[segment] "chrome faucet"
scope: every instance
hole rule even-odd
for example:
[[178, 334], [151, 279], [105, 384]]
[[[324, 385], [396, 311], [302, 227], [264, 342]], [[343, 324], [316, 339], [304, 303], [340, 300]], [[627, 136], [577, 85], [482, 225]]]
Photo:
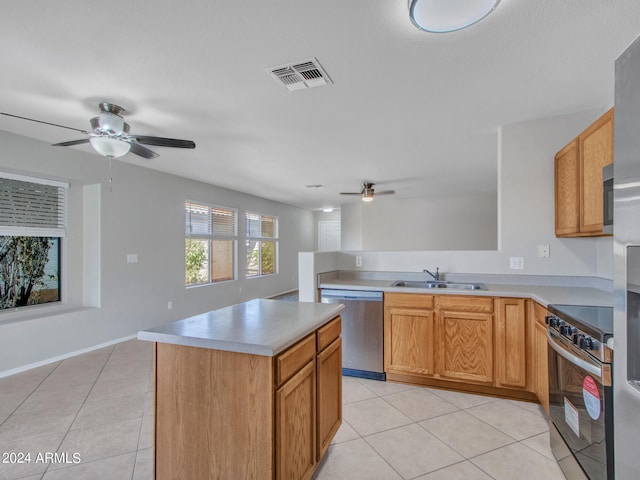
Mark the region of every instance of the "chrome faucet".
[[439, 267], [436, 268], [436, 273], [434, 274], [427, 269], [424, 269], [423, 272], [428, 274], [437, 282], [441, 281], [440, 280]]

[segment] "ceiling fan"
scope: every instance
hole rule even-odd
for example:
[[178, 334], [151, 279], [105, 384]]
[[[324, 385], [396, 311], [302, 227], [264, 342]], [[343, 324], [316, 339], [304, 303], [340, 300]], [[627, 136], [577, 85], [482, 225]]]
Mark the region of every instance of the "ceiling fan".
[[7, 116], [74, 130], [89, 136], [88, 138], [57, 143], [52, 146], [71, 146], [88, 143], [100, 154], [109, 158], [119, 158], [130, 152], [146, 159], [157, 158], [158, 154], [142, 145], [194, 149], [195, 145], [194, 141], [142, 135], [130, 134], [130, 127], [121, 116], [125, 111], [122, 107], [107, 102], [103, 102], [98, 105], [100, 112], [98, 116], [90, 119], [91, 132], [84, 130], [2, 112], [0, 114]]
[[372, 187], [376, 184], [368, 182], [362, 182], [362, 190], [359, 192], [341, 192], [341, 195], [360, 195], [363, 201], [368, 202], [373, 201], [375, 195], [385, 195], [394, 194], [395, 192], [394, 190], [390, 190], [375, 192], [375, 189]]

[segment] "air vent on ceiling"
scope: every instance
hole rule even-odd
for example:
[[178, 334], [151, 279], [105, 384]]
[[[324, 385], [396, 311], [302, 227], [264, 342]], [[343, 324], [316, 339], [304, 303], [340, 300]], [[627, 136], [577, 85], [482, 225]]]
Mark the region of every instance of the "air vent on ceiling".
[[266, 70], [276, 81], [284, 86], [291, 91], [321, 86], [333, 83], [329, 77], [315, 58], [311, 58], [304, 60], [289, 64], [267, 68]]

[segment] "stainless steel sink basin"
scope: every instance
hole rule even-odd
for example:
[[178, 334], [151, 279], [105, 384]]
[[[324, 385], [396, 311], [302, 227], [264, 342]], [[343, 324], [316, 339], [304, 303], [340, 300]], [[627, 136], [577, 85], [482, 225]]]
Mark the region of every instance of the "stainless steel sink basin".
[[418, 288], [433, 289], [440, 288], [468, 290], [487, 290], [486, 286], [481, 283], [468, 283], [458, 282], [436, 281], [407, 281], [401, 280], [393, 283], [392, 286], [395, 287]]

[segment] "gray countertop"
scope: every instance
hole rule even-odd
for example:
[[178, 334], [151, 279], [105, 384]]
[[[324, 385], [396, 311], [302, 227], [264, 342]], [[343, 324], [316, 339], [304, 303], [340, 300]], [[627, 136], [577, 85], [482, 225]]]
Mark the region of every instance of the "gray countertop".
[[496, 284], [484, 283], [488, 290], [439, 289], [435, 291], [422, 288], [392, 287], [392, 281], [384, 280], [352, 279], [334, 279], [329, 281], [321, 283], [318, 287], [330, 289], [369, 290], [388, 292], [416, 293], [446, 295], [448, 294], [461, 295], [506, 297], [531, 298], [545, 307], [551, 304], [559, 304], [609, 306], [613, 306], [613, 296], [612, 292], [590, 287], [554, 286], [541, 285], [509, 284]]
[[338, 304], [327, 304], [296, 302], [265, 299], [257, 299], [205, 313], [147, 330], [138, 332], [138, 339], [156, 342], [269, 356], [276, 355], [338, 315], [345, 306]]

